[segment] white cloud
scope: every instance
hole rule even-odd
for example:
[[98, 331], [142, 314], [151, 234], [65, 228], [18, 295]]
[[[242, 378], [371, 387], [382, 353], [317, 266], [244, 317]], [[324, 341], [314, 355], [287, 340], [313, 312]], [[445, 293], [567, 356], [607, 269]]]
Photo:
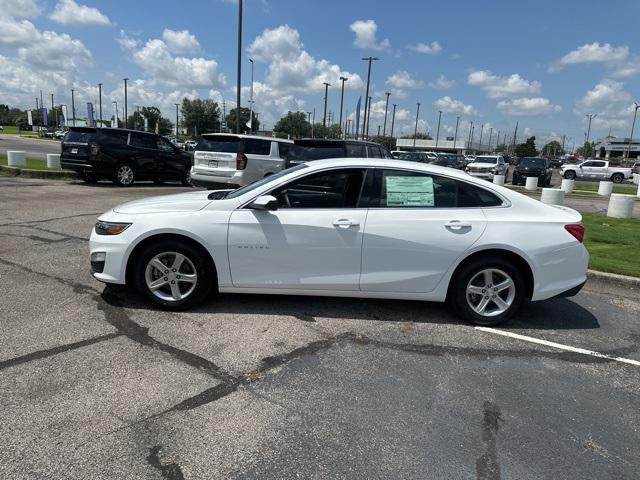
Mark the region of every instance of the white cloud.
[[379, 51], [388, 49], [390, 48], [390, 44], [389, 40], [385, 38], [383, 41], [378, 42], [376, 38], [378, 26], [374, 20], [356, 20], [350, 25], [350, 29], [355, 33], [355, 38], [353, 44], [355, 46], [362, 49], [375, 50]]
[[543, 115], [561, 111], [562, 107], [552, 104], [549, 99], [542, 97], [536, 97], [530, 98], [524, 97], [511, 100], [504, 100], [497, 103], [497, 108], [509, 115]]
[[459, 100], [453, 99], [449, 96], [445, 96], [433, 102], [437, 108], [445, 113], [457, 113], [467, 115], [475, 116], [479, 115], [478, 111], [471, 105], [467, 105]]
[[200, 45], [196, 37], [187, 30], [177, 31], [168, 29], [164, 29], [162, 36], [162, 38], [171, 53], [185, 53], [196, 52], [200, 50]]
[[557, 63], [556, 68], [568, 65], [588, 63], [610, 63], [623, 61], [629, 56], [629, 48], [626, 46], [615, 47], [608, 43], [600, 44], [598, 41], [593, 43], [583, 45], [563, 56]]
[[80, 5], [73, 0], [59, 0], [49, 18], [54, 21], [63, 24], [107, 25], [111, 24], [109, 18], [102, 13], [97, 8], [84, 5]]
[[[27, 18], [37, 16], [41, 14], [41, 8], [35, 0], [0, 0], [0, 17], [2, 15], [15, 18]], [[2, 34], [5, 35], [4, 31]]]
[[415, 45], [411, 45], [407, 47], [417, 53], [431, 55], [435, 55], [439, 54], [442, 50], [441, 46], [438, 41], [434, 41], [430, 43], [426, 43], [420, 42]]
[[468, 76], [468, 85], [477, 86], [486, 92], [489, 98], [507, 98], [520, 97], [526, 95], [540, 94], [541, 84], [537, 81], [529, 81], [523, 78], [518, 74], [513, 74], [507, 77], [498, 76], [487, 70], [473, 71]]
[[266, 63], [278, 59], [284, 59], [291, 60], [296, 58], [300, 55], [303, 45], [300, 40], [300, 36], [298, 31], [288, 25], [282, 25], [273, 29], [266, 29], [251, 43], [247, 49], [249, 56], [257, 61]]
[[631, 94], [624, 90], [624, 85], [620, 82], [609, 79], [604, 79], [591, 90], [587, 91], [585, 95], [577, 101], [574, 110], [576, 114], [582, 117], [588, 113], [597, 113], [597, 116], [593, 120], [592, 126], [612, 127], [623, 128], [629, 125], [629, 121], [633, 114], [633, 98]]
[[443, 73], [437, 79], [428, 83], [429, 87], [440, 90], [445, 90], [450, 88], [455, 85], [455, 81], [448, 79]]
[[404, 70], [395, 72], [386, 79], [385, 83], [391, 87], [401, 89], [406, 89], [419, 88], [425, 85], [423, 81], [415, 79], [410, 73]]
[[27, 20], [18, 21], [13, 19], [14, 18], [0, 16], [0, 39], [0, 46], [13, 47], [27, 46], [31, 42], [38, 37], [39, 32], [31, 22]]
[[621, 64], [613, 71], [612, 75], [617, 78], [631, 78], [640, 75], [640, 57], [635, 57], [628, 61]]

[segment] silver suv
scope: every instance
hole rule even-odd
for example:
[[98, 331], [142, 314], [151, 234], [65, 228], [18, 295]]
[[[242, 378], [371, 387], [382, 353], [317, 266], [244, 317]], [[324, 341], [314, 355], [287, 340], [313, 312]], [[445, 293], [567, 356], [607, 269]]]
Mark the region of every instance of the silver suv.
[[230, 187], [243, 186], [282, 170], [285, 166], [284, 153], [286, 149], [280, 147], [285, 144], [290, 146], [293, 142], [289, 140], [249, 135], [221, 134], [204, 134], [195, 147], [191, 175], [191, 183], [196, 186], [214, 188], [222, 184], [226, 184]]

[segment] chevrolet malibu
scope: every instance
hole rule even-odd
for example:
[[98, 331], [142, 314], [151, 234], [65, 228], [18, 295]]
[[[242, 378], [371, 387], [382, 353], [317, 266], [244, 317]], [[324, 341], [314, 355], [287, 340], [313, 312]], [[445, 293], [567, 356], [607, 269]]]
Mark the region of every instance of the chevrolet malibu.
[[143, 199], [119, 205], [99, 217], [90, 239], [91, 272], [101, 282], [134, 285], [154, 304], [170, 310], [186, 309], [202, 302], [214, 292], [333, 296], [400, 299], [447, 302], [462, 318], [481, 325], [495, 325], [508, 319], [526, 302], [575, 295], [585, 283], [588, 255], [582, 243], [584, 231], [579, 213], [568, 208], [549, 205], [450, 168], [388, 159], [350, 159], [319, 160], [284, 170], [236, 190], [200, 191]]

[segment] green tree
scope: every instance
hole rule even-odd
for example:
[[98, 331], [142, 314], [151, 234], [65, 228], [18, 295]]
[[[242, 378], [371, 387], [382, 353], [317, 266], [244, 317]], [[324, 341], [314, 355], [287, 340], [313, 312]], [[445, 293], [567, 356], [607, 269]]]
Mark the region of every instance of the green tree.
[[507, 145], [503, 143], [504, 144], [497, 145], [494, 150], [496, 153], [500, 153], [505, 152], [508, 150], [508, 146]]
[[[247, 124], [249, 121], [250, 116], [250, 112], [251, 112], [249, 108], [241, 107], [240, 110], [240, 125], [241, 133], [245, 133], [249, 132], [249, 128]], [[236, 110], [234, 107], [229, 113], [226, 117], [227, 128], [232, 132], [236, 133]], [[255, 112], [253, 112], [253, 116], [252, 129], [255, 132], [259, 130], [260, 123], [258, 120]]]
[[220, 110], [218, 104], [210, 99], [196, 99], [192, 100], [184, 98], [182, 104], [182, 127], [186, 129], [188, 133], [194, 136], [198, 136], [203, 133], [212, 132], [218, 132], [220, 129]]
[[307, 120], [307, 115], [303, 112], [293, 112], [289, 111], [274, 125], [274, 131], [277, 134], [287, 134], [294, 138], [307, 137], [311, 135], [311, 125]]
[[561, 144], [557, 140], [553, 140], [549, 142], [542, 148], [541, 153], [543, 155], [556, 156], [561, 155], [565, 153], [563, 149]]
[[585, 158], [591, 158], [594, 154], [594, 150], [593, 146], [594, 146], [592, 142], [585, 142], [583, 146], [576, 149], [576, 154], [577, 156], [581, 156]]
[[329, 125], [325, 127], [322, 123], [318, 122], [313, 125], [313, 136], [317, 138], [321, 138], [338, 139], [342, 137], [342, 130], [338, 124]]
[[514, 152], [516, 156], [521, 158], [526, 157], [534, 157], [538, 155], [538, 151], [535, 146], [535, 135], [527, 139], [525, 143], [518, 144], [515, 148]]
[[395, 150], [396, 146], [396, 139], [395, 137], [383, 136], [375, 136], [370, 138], [370, 141], [378, 143], [382, 145], [389, 150]]
[[434, 139], [430, 136], [430, 134], [421, 132], [416, 132], [418, 133], [413, 134], [406, 138], [414, 139], [413, 138], [417, 139], [430, 140]]
[[172, 132], [174, 125], [170, 120], [162, 116], [161, 111], [155, 105], [150, 107], [142, 107], [140, 111], [135, 111], [132, 115], [128, 117], [127, 124], [131, 129], [137, 127], [138, 130], [144, 130], [144, 118], [146, 118], [148, 122], [148, 131], [152, 132], [156, 132], [156, 124], [157, 126], [157, 130], [160, 135], [166, 135]]

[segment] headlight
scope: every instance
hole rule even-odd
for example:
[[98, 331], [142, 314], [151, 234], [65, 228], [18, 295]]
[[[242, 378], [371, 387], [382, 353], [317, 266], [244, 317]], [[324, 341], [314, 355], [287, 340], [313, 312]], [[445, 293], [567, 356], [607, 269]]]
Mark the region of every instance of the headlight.
[[99, 221], [95, 225], [95, 232], [99, 235], [116, 235], [121, 233], [129, 227], [132, 223], [119, 223]]

